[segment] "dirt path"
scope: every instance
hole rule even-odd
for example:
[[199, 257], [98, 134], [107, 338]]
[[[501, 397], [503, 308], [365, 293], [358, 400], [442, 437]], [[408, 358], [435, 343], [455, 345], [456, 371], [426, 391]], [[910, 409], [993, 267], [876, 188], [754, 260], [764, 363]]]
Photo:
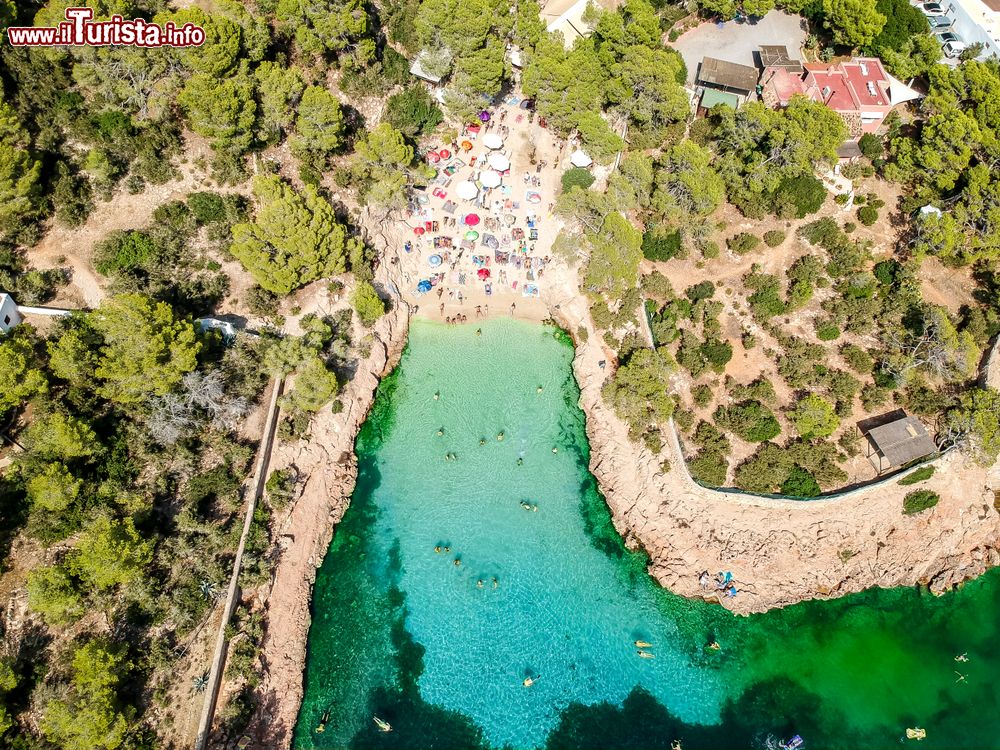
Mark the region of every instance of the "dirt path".
[[28, 251], [28, 259], [33, 266], [40, 269], [68, 266], [72, 273], [69, 285], [60, 291], [54, 305], [97, 307], [105, 296], [103, 281], [92, 266], [93, 248], [114, 231], [142, 228], [148, 224], [155, 209], [167, 201], [184, 198], [197, 189], [212, 189], [211, 183], [195, 165], [199, 158], [208, 156], [210, 151], [206, 143], [197, 136], [186, 134], [183, 151], [188, 157], [179, 167], [180, 177], [160, 185], [150, 185], [144, 192], [133, 195], [121, 187], [108, 202], [99, 202], [82, 226], [71, 229], [51, 220], [42, 241]]

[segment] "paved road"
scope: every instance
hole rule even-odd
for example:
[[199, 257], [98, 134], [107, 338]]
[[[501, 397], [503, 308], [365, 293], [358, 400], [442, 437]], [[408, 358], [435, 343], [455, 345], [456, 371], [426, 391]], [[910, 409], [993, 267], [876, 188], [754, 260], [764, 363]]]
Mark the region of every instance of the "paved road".
[[804, 19], [775, 10], [770, 12], [756, 24], [739, 24], [733, 21], [727, 22], [720, 28], [715, 23], [704, 23], [680, 37], [672, 46], [680, 52], [686, 63], [689, 83], [693, 84], [702, 57], [708, 56], [745, 65], [757, 65], [757, 60], [754, 54], [760, 45], [787, 45], [791, 58], [799, 57], [799, 50], [805, 39]]

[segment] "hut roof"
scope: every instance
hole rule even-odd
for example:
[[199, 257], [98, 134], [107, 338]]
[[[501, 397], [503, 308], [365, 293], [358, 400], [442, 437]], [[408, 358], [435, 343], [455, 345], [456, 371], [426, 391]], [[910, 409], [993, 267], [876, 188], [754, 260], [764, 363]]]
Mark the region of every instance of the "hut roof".
[[709, 57], [704, 57], [698, 73], [698, 82], [705, 84], [740, 91], [751, 92], [755, 90], [759, 77], [759, 72], [755, 67], [743, 65]]
[[858, 426], [871, 444], [891, 467], [898, 467], [937, 452], [937, 447], [923, 423], [915, 417], [906, 415], [901, 409], [877, 419], [859, 422]]

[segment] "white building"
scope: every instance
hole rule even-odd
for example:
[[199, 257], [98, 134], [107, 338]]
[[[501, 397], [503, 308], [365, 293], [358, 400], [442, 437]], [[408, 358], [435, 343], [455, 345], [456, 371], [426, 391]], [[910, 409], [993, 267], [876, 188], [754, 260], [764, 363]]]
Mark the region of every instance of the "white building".
[[984, 45], [984, 56], [996, 55], [1000, 58], [1000, 0], [951, 0], [947, 5], [942, 2], [947, 15], [953, 22], [953, 29], [968, 46], [978, 42]]
[[15, 301], [8, 293], [0, 293], [0, 333], [6, 333], [12, 328], [21, 323], [22, 319]]

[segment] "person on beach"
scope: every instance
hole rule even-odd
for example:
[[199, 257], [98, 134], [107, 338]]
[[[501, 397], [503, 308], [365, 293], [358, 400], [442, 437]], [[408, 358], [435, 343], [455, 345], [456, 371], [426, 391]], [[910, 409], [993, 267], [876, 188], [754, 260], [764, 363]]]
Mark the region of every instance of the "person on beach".
[[516, 303], [512, 302], [510, 308], [511, 315], [514, 316], [516, 308]]

